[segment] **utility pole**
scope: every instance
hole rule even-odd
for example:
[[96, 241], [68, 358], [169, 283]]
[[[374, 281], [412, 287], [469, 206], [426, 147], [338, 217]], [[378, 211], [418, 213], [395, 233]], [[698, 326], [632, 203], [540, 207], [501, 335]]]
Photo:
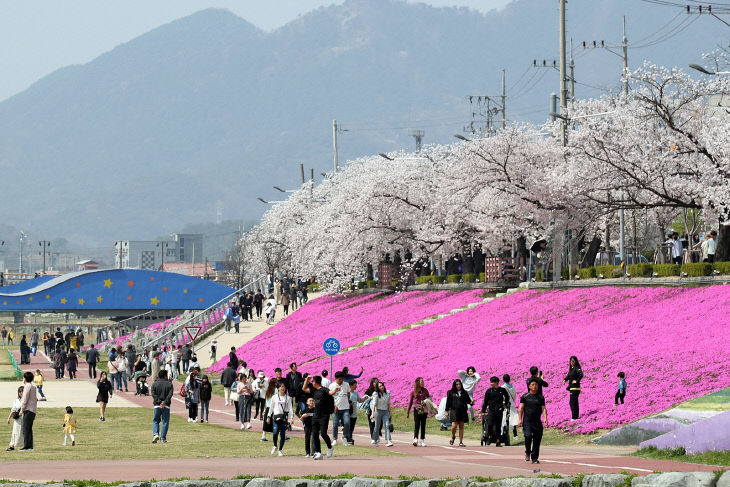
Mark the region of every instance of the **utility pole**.
[[333, 120], [333, 140], [334, 162], [334, 174], [338, 173], [338, 148], [337, 133], [338, 129], [336, 120]]
[[310, 178], [309, 191], [309, 195], [310, 205], [313, 201], [313, 195], [314, 175], [314, 168], [310, 168]]
[[560, 60], [559, 64], [560, 74], [560, 113], [564, 118], [561, 119], [561, 135], [563, 146], [567, 145], [567, 97], [566, 74], [566, 25], [565, 8], [566, 0], [559, 0], [559, 52]]
[[422, 144], [422, 140], [425, 135], [425, 131], [421, 130], [413, 130], [410, 135], [414, 137], [416, 142], [416, 152], [419, 153], [421, 152]]
[[302, 163], [300, 163], [300, 169], [302, 185], [304, 186], [306, 182], [305, 179], [305, 175], [304, 164]]
[[558, 109], [558, 98], [556, 93], [551, 93], [550, 98], [550, 106], [549, 110], [550, 118], [553, 122], [556, 118], [553, 114], [556, 114]]
[[19, 240], [19, 268], [18, 272], [19, 274], [23, 272], [23, 242], [27, 236], [24, 232], [23, 230], [20, 231]]
[[501, 109], [502, 113], [501, 125], [501, 129], [504, 130], [506, 125], [506, 70], [502, 68], [502, 96], [501, 94], [502, 105]]
[[575, 64], [574, 66], [573, 49], [573, 40], [571, 37], [570, 42], [570, 59], [569, 63], [570, 75], [570, 94], [571, 106], [573, 106], [575, 99], [575, 83], [574, 70]]
[[47, 252], [45, 248], [50, 247], [51, 243], [48, 241], [43, 240], [39, 242], [39, 246], [43, 247], [42, 248], [43, 271], [43, 275], [47, 274], [46, 273], [46, 258]]

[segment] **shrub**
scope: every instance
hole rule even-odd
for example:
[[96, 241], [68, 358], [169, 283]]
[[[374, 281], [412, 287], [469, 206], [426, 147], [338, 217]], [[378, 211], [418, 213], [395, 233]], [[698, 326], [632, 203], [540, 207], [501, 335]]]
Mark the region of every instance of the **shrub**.
[[467, 274], [462, 274], [461, 278], [464, 283], [468, 282], [470, 283], [475, 282], [476, 278], [475, 274], [471, 273], [465, 273]]
[[571, 278], [570, 273], [570, 269], [566, 267], [562, 267], [561, 270], [561, 276], [563, 280], [568, 280]]
[[641, 263], [628, 266], [628, 271], [631, 276], [636, 277], [651, 277], [653, 272], [653, 265], [646, 263]]
[[587, 267], [589, 268], [584, 268], [578, 269], [578, 273], [577, 271], [578, 276], [582, 279], [586, 279], [595, 278], [596, 276], [596, 268], [594, 267]]
[[377, 281], [375, 280], [368, 280], [367, 283], [367, 287], [370, 288], [376, 288], [377, 286]]
[[446, 280], [447, 280], [448, 283], [459, 283], [461, 279], [461, 274], [451, 274], [453, 275], [448, 275]]
[[416, 277], [416, 281], [418, 284], [437, 283], [439, 282], [437, 276], [427, 275], [425, 276], [420, 276]]
[[680, 275], [680, 266], [673, 264], [659, 264], [653, 266], [653, 272], [656, 273], [659, 277], [678, 276]]
[[681, 266], [681, 271], [692, 277], [701, 276], [707, 276], [712, 275], [713, 265], [709, 263], [700, 262], [702, 263], [695, 263], [685, 264]]
[[480, 272], [482, 273], [479, 273], [479, 281], [481, 282], [485, 282], [486, 278], [486, 274], [484, 272]]
[[613, 277], [613, 273], [614, 269], [619, 269], [619, 278], [620, 276], [620, 268], [610, 265], [601, 265], [595, 267], [595, 272], [596, 276], [603, 274], [604, 278], [608, 278]]
[[721, 274], [730, 274], [730, 262], [715, 262], [713, 265], [714, 270], [716, 270]]
[[357, 284], [357, 289], [365, 289], [367, 287], [367, 283], [364, 281], [359, 281]]

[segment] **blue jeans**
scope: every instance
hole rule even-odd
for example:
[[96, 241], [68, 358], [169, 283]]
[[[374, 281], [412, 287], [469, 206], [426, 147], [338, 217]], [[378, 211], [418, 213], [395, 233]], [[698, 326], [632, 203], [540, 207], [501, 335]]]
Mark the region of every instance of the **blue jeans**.
[[[163, 408], [158, 406], [154, 408], [153, 423], [153, 435], [159, 435], [162, 440], [166, 441], [166, 437], [169, 425], [170, 412], [170, 408], [168, 407]], [[160, 422], [162, 423], [161, 432], [160, 431]]]
[[340, 423], [341, 423], [344, 429], [344, 437], [347, 442], [351, 442], [350, 427], [350, 417], [349, 410], [341, 410], [334, 413], [333, 416], [332, 435], [335, 441], [338, 437], [338, 431]]
[[124, 388], [125, 392], [128, 388], [127, 379], [127, 375], [126, 370], [124, 370], [119, 372], [118, 377], [118, 381], [120, 385], [120, 390], [121, 388], [121, 384], [123, 383]]
[[202, 400], [201, 398], [200, 405], [200, 419], [203, 420], [207, 422], [209, 421], [208, 416], [209, 418], [210, 405], [209, 407], [210, 400]]
[[375, 413], [375, 417], [374, 432], [370, 439], [374, 440], [377, 444], [379, 442], [379, 438], [377, 433], [382, 423], [383, 426], [384, 434], [386, 441], [391, 441], [390, 424], [390, 415], [388, 410], [382, 410], [376, 409]]
[[[273, 443], [276, 448], [277, 446], [279, 451], [282, 451], [286, 440], [286, 421], [273, 421], [272, 419], [273, 423]], [[278, 441], [276, 440], [278, 436]]]
[[121, 378], [119, 373], [111, 373], [110, 376], [110, 381], [113, 389], [120, 390], [121, 390]]
[[39, 395], [40, 393], [41, 398], [45, 398], [45, 396], [42, 390], [42, 385], [38, 386], [37, 387], [37, 391]]

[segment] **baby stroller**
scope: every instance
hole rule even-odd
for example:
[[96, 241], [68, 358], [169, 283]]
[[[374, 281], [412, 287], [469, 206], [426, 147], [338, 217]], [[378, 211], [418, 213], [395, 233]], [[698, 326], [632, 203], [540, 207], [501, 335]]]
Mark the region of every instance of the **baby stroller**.
[[[509, 416], [510, 410], [507, 408], [502, 411], [502, 418], [499, 430], [500, 435], [499, 442], [506, 446], [510, 446], [510, 435]], [[490, 441], [487, 417], [487, 413], [482, 416], [482, 425], [481, 446], [487, 445]]]
[[136, 391], [135, 395], [145, 396], [149, 396], [149, 388], [147, 382], [147, 374], [141, 372], [137, 372], [135, 380], [136, 387]]

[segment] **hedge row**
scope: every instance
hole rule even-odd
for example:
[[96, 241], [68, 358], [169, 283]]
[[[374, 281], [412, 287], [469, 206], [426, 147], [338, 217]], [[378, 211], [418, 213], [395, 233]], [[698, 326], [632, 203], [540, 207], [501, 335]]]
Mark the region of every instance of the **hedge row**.
[[[654, 264], [644, 263], [629, 265], [627, 270], [631, 277], [652, 277], [655, 273], [657, 277], [662, 277], [679, 276], [683, 273], [690, 277], [711, 276], [715, 271], [723, 275], [730, 274], [730, 262], [718, 262], [716, 263], [695, 263], [679, 265], [671, 264]], [[616, 266], [605, 266], [600, 266], [578, 269], [578, 276], [583, 279], [595, 278], [601, 274], [605, 278], [622, 276], [621, 268]]]

